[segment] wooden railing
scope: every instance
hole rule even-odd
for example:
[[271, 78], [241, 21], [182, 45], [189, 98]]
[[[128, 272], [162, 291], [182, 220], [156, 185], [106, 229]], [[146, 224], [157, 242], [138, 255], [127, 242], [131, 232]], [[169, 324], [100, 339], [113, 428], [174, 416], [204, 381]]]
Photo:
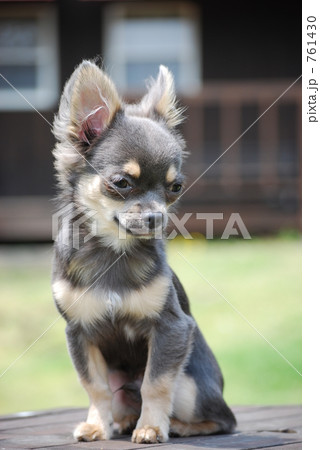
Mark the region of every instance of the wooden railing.
[[[300, 150], [301, 146], [301, 87], [299, 81], [290, 88], [294, 80], [264, 81], [217, 82], [207, 83], [196, 97], [181, 99], [181, 103], [188, 108], [186, 112], [187, 120], [182, 126], [182, 132], [186, 140], [190, 155], [185, 166], [188, 190], [182, 197], [179, 212], [191, 211], [195, 212], [212, 211], [225, 212], [226, 219], [230, 212], [240, 212], [250, 232], [271, 232], [283, 228], [300, 228], [301, 172]], [[30, 197], [0, 197], [0, 240], [45, 240], [51, 238], [51, 216], [52, 204], [47, 196], [36, 196]], [[203, 231], [204, 221], [193, 221], [191, 217], [188, 227], [190, 231]], [[225, 226], [222, 221], [217, 221], [217, 228]]]
[[223, 186], [240, 185], [254, 182], [263, 187], [281, 185], [284, 179], [299, 180], [300, 174], [301, 112], [301, 90], [299, 82], [288, 89], [293, 80], [272, 82], [256, 82], [216, 83], [206, 84], [202, 91], [197, 97], [184, 99], [183, 103], [187, 104], [187, 120], [182, 129], [191, 153], [186, 167], [191, 180], [196, 178], [213, 163], [212, 167], [201, 180]]

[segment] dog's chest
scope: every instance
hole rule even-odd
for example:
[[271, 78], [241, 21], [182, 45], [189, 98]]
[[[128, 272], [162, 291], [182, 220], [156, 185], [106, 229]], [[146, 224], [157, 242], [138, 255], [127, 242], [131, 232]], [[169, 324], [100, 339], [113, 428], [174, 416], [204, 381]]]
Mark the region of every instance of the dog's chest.
[[65, 314], [68, 319], [79, 322], [83, 325], [90, 325], [96, 323], [105, 318], [126, 317], [130, 317], [139, 320], [156, 317], [163, 309], [168, 294], [170, 279], [163, 275], [156, 277], [148, 284], [140, 289], [132, 289], [120, 294], [118, 292], [91, 287], [82, 288], [74, 287], [65, 279], [61, 279], [53, 283], [53, 293], [56, 301], [59, 307]]

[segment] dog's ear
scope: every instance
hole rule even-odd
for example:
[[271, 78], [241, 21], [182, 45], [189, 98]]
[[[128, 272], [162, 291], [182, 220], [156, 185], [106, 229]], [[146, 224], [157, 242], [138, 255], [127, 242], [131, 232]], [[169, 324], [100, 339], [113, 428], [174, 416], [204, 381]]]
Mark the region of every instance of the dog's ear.
[[76, 138], [88, 143], [95, 137], [100, 135], [108, 126], [121, 106], [121, 103], [115, 87], [112, 81], [94, 64], [85, 62], [81, 65], [78, 77], [75, 82], [71, 99], [70, 119], [71, 123], [70, 129]]
[[58, 141], [53, 151], [55, 159], [55, 167], [57, 171], [60, 185], [66, 188], [69, 186], [69, 174], [73, 171], [80, 170], [85, 164], [84, 154], [89, 151], [92, 140], [103, 132], [110, 124], [116, 113], [121, 107], [121, 102], [116, 90], [111, 80], [93, 63], [89, 61], [83, 61], [80, 65], [74, 72], [69, 80], [66, 84], [61, 99], [59, 109], [54, 121], [53, 133]]
[[54, 130], [55, 135], [60, 142], [70, 139], [91, 145], [92, 140], [103, 132], [111, 122], [117, 112], [121, 107], [121, 102], [113, 82], [93, 63], [89, 61], [83, 61], [81, 65], [77, 68], [66, 85], [61, 100], [58, 114], [55, 119]]
[[158, 78], [150, 83], [148, 93], [143, 98], [137, 108], [137, 114], [153, 118], [155, 113], [164, 119], [169, 128], [173, 128], [179, 124], [184, 120], [183, 113], [184, 109], [177, 107], [174, 82], [173, 76], [166, 66], [161, 65], [159, 68]]

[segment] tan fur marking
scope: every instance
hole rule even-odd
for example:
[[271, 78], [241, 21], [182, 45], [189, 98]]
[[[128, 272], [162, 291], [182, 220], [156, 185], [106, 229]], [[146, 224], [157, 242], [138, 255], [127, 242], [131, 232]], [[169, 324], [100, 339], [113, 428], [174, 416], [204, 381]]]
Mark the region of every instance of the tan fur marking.
[[142, 319], [146, 317], [155, 317], [162, 311], [167, 295], [169, 288], [169, 279], [165, 276], [157, 276], [150, 284], [139, 290], [130, 291], [125, 297], [123, 303], [120, 313], [135, 317], [139, 319]]
[[177, 171], [174, 165], [171, 165], [168, 170], [166, 175], [166, 179], [167, 183], [172, 183], [175, 179], [177, 175]]
[[69, 282], [65, 280], [58, 280], [53, 285], [53, 292], [56, 300], [61, 309], [66, 312], [66, 314], [71, 320], [80, 321], [83, 325], [87, 324], [91, 324], [100, 319], [106, 314], [112, 315], [118, 308], [121, 302], [119, 295], [113, 292], [109, 292], [105, 294], [86, 288], [73, 288]]
[[122, 298], [114, 291], [103, 292], [96, 289], [80, 288], [74, 288], [67, 280], [58, 280], [53, 285], [53, 292], [56, 300], [60, 308], [65, 311], [68, 317], [83, 324], [91, 324], [100, 319], [105, 315], [112, 316], [117, 314], [122, 315], [126, 315], [140, 319], [148, 317], [156, 317], [162, 310], [165, 303], [170, 281], [166, 276], [158, 276], [148, 285], [139, 290], [131, 290]]
[[[93, 234], [99, 236], [106, 246], [110, 246], [116, 251], [121, 252], [126, 250], [131, 247], [134, 242], [134, 237], [127, 233], [124, 238], [121, 238], [121, 233], [119, 230], [119, 226], [115, 223], [114, 218], [115, 214], [122, 208], [122, 199], [114, 200], [104, 195], [101, 191], [101, 184], [103, 181], [99, 175], [92, 175], [94, 176], [83, 177], [80, 181], [78, 189], [79, 189], [79, 201], [91, 211], [97, 211], [93, 218], [95, 229], [93, 230]], [[88, 221], [88, 226], [91, 224]]]
[[172, 418], [170, 422], [170, 431], [181, 436], [205, 435], [213, 434], [218, 432], [222, 429], [217, 423], [209, 421], [202, 422], [196, 423], [186, 423], [174, 418]]
[[123, 167], [123, 171], [127, 173], [131, 176], [135, 178], [139, 178], [141, 173], [141, 169], [140, 166], [137, 161], [133, 160], [129, 160]]

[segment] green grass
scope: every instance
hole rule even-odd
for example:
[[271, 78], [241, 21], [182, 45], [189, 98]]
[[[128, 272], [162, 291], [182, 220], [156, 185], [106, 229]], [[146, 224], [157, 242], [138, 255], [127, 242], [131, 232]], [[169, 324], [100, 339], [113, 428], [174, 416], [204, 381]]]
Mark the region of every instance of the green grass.
[[[301, 377], [284, 358], [285, 358], [301, 373], [301, 295], [300, 238], [282, 236], [277, 238], [256, 238], [247, 241], [237, 240], [208, 242], [201, 239], [190, 241], [179, 239], [170, 242], [168, 246], [169, 261], [181, 280], [191, 300], [192, 311], [209, 344], [214, 351], [224, 374], [226, 399], [232, 404], [272, 404], [301, 402]], [[33, 249], [20, 265], [18, 254], [6, 264], [8, 250], [0, 254], [0, 343], [0, 369], [1, 373], [23, 352], [59, 317], [51, 299], [50, 284], [50, 253], [47, 248], [41, 258]], [[59, 319], [0, 379], [0, 413], [68, 406], [87, 406], [86, 395], [80, 386], [66, 350], [63, 319]]]

